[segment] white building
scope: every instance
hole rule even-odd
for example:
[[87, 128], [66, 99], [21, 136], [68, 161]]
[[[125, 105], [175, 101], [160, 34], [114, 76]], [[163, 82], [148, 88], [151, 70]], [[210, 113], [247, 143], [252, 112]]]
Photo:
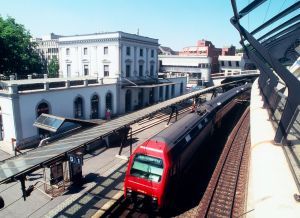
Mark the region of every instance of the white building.
[[32, 39], [32, 41], [37, 43], [38, 54], [39, 52], [44, 58], [49, 63], [52, 58], [53, 60], [54, 56], [58, 61], [59, 57], [58, 42], [58, 38], [62, 36], [52, 33], [47, 35], [46, 35], [41, 38], [36, 38]]
[[104, 33], [85, 35], [71, 36], [59, 38], [59, 54], [60, 76], [66, 78], [66, 77], [87, 76], [105, 77], [116, 78], [120, 77], [135, 80], [142, 78], [153, 77], [157, 77], [157, 58], [158, 40], [133, 34], [121, 32], [113, 32], [111, 33]]
[[224, 73], [226, 77], [227, 76], [238, 74], [239, 74], [244, 70], [251, 70], [256, 69], [255, 66], [251, 60], [246, 57], [243, 53], [239, 53], [234, 56], [224, 56], [220, 55], [218, 59], [221, 73]]
[[105, 113], [108, 107], [112, 111], [112, 115], [116, 115], [126, 113], [145, 106], [177, 96], [182, 95], [186, 87], [186, 78], [174, 78], [167, 81], [158, 80], [157, 83], [150, 85], [142, 85], [141, 83], [137, 86], [129, 83], [125, 83], [116, 79], [101, 79], [94, 77], [79, 77], [66, 79], [59, 78], [0, 81], [0, 130], [1, 128], [0, 140], [11, 142], [12, 139], [16, 139], [19, 143], [36, 139], [40, 136], [40, 132], [33, 124], [37, 117], [42, 113], [47, 113], [69, 118], [90, 119], [94, 119], [105, 118]]
[[195, 56], [190, 56], [168, 55], [159, 55], [160, 68], [160, 72], [162, 72], [168, 75], [180, 76], [184, 76], [188, 77], [188, 83], [191, 84], [199, 82], [199, 81], [204, 82], [210, 82], [211, 66], [211, 58], [209, 57]]

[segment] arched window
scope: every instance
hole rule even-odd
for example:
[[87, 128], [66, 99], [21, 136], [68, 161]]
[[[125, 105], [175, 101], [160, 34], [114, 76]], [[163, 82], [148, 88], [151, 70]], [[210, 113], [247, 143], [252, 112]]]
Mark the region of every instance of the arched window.
[[127, 90], [126, 92], [125, 101], [125, 112], [127, 112], [131, 111], [131, 90]]
[[83, 101], [81, 97], [77, 97], [74, 102], [74, 117], [77, 118], [82, 118], [84, 117], [83, 112]]
[[[39, 104], [36, 109], [36, 114], [38, 118], [42, 113], [49, 114], [49, 105], [45, 102], [43, 102]], [[38, 133], [41, 138], [46, 137], [47, 137], [47, 136], [49, 133], [49, 131], [42, 129], [38, 128]]]
[[90, 114], [91, 119], [98, 119], [99, 117], [99, 99], [98, 94], [97, 96], [96, 94], [92, 96], [91, 101], [91, 116]]
[[47, 103], [45, 102], [43, 102], [39, 104], [37, 108], [37, 111], [36, 112], [38, 118], [42, 113], [49, 114], [49, 107]]
[[180, 87], [180, 93], [182, 96], [183, 92], [183, 82], [181, 82]]
[[108, 109], [112, 112], [113, 107], [112, 100], [112, 95], [110, 92], [106, 94], [106, 111]]

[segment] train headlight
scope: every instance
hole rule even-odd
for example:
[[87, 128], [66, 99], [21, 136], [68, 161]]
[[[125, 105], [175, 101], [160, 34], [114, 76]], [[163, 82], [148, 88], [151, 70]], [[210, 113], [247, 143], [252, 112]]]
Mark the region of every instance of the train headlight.
[[132, 190], [131, 189], [127, 189], [127, 194], [125, 195], [129, 198], [132, 197]]

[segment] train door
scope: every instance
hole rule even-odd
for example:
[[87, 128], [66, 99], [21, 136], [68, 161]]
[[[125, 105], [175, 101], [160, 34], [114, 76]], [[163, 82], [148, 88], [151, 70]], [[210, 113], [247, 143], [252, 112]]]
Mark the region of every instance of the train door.
[[176, 204], [177, 195], [179, 187], [180, 181], [180, 161], [178, 160], [173, 166], [170, 170], [169, 175], [169, 181], [166, 187], [166, 200], [169, 208], [174, 208]]

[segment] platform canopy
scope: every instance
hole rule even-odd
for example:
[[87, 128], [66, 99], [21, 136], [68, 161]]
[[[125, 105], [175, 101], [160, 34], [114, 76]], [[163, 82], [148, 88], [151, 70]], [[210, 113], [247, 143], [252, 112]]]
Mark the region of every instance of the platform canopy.
[[129, 85], [123, 87], [127, 88], [151, 88], [165, 86], [170, 85], [174, 85], [177, 83], [161, 83], [159, 84], [150, 84], [146, 85], [148, 84], [138, 85]]
[[97, 123], [85, 120], [75, 119], [66, 118], [48, 114], [42, 113], [36, 120], [33, 125], [39, 128], [53, 132], [57, 132], [57, 131], [65, 122], [69, 122], [81, 125], [82, 126], [92, 126], [97, 125]]

